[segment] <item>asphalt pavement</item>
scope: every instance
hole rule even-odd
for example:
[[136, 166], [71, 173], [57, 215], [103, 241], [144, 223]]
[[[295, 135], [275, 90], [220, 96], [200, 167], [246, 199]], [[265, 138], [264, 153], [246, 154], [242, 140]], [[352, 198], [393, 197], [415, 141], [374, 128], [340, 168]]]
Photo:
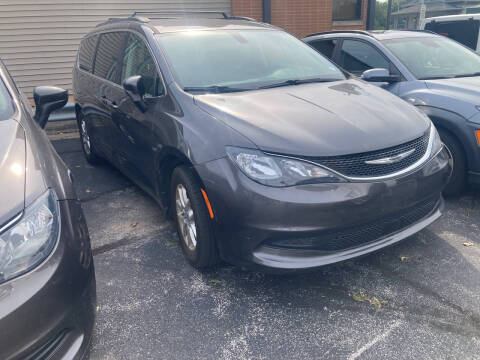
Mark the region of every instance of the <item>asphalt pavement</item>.
[[184, 260], [172, 222], [164, 217], [154, 201], [108, 164], [92, 166], [85, 162], [78, 138], [53, 141], [55, 147], [74, 174], [78, 195], [82, 202], [91, 237], [96, 269], [98, 298], [97, 317], [92, 347], [91, 360], [150, 359], [380, 359], [480, 359], [480, 193], [473, 191], [458, 198], [447, 200], [445, 212], [442, 218], [418, 234], [396, 245], [365, 257], [329, 266], [304, 274], [277, 275], [249, 272], [224, 264], [213, 270], [203, 273], [194, 269]]

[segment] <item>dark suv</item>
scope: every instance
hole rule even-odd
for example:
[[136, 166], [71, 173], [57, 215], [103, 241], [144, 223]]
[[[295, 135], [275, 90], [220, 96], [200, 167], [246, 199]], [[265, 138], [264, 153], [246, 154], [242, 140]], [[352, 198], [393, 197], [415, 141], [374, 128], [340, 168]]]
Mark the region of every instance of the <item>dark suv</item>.
[[439, 131], [441, 138], [453, 157], [453, 174], [444, 194], [454, 195], [461, 192], [467, 182], [480, 184], [480, 57], [470, 49], [448, 38], [426, 31], [398, 31], [392, 30], [367, 32], [363, 31], [340, 31], [316, 34], [306, 37], [304, 41], [346, 70], [382, 87], [412, 104], [429, 116]]
[[238, 265], [288, 269], [305, 269], [358, 256], [392, 244], [417, 232], [440, 216], [442, 202], [440, 194], [450, 175], [449, 159], [430, 120], [417, 109], [378, 87], [348, 77], [331, 62], [291, 35], [267, 24], [225, 16], [182, 14], [152, 14], [149, 18], [137, 16], [107, 21], [88, 34], [81, 43], [73, 78], [77, 117], [85, 154], [90, 163], [105, 157], [156, 199], [161, 206], [174, 217], [184, 255], [196, 267], [207, 267], [221, 258]]

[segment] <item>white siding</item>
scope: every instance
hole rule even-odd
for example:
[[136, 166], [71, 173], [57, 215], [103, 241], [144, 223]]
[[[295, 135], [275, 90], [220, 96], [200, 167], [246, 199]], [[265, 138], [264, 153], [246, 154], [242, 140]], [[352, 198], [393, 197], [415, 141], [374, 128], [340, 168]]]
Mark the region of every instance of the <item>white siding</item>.
[[129, 16], [135, 11], [169, 11], [188, 10], [221, 11], [231, 14], [231, 0], [104, 0], [100, 1], [92, 0], [0, 0], [0, 55], [20, 88], [31, 98], [34, 85], [51, 85], [60, 86], [71, 90], [71, 72], [80, 40], [94, 26], [110, 17], [118, 17]]

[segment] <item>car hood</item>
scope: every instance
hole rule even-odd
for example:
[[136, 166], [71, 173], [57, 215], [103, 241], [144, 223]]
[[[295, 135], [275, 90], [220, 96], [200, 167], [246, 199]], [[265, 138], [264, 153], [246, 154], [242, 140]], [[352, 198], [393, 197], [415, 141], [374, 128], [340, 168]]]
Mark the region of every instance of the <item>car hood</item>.
[[12, 218], [23, 210], [25, 198], [25, 167], [26, 161], [25, 138], [25, 133], [21, 125], [17, 122], [13, 120], [4, 120], [0, 122], [0, 195], [0, 228]]
[[309, 84], [235, 93], [195, 95], [195, 102], [202, 109], [245, 136], [262, 150], [293, 155], [314, 156], [332, 156], [371, 151], [398, 145], [421, 136], [429, 127], [430, 121], [411, 105], [382, 89], [359, 80], [347, 80], [334, 82]]
[[459, 113], [467, 119], [479, 113], [475, 106], [480, 105], [480, 77], [468, 77], [464, 78], [443, 79], [433, 80], [426, 80], [426, 86], [435, 93], [437, 104], [431, 104]]

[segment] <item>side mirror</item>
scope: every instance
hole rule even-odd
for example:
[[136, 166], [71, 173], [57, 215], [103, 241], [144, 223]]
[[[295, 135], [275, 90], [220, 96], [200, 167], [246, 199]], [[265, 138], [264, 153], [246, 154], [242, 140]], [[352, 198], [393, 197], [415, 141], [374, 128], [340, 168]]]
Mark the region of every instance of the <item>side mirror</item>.
[[126, 93], [135, 105], [144, 113], [147, 109], [147, 105], [144, 99], [145, 91], [144, 84], [142, 76], [137, 75], [128, 78], [124, 81], [123, 86]]
[[50, 114], [55, 110], [62, 108], [66, 104], [68, 100], [68, 91], [57, 87], [47, 86], [39, 86], [34, 89], [34, 99], [36, 107], [34, 118], [41, 128], [45, 128], [47, 122]]
[[362, 75], [361, 78], [366, 81], [369, 82], [383, 82], [392, 83], [400, 81], [400, 77], [396, 75], [391, 75], [389, 71], [389, 70], [381, 68], [376, 68], [365, 71]]

